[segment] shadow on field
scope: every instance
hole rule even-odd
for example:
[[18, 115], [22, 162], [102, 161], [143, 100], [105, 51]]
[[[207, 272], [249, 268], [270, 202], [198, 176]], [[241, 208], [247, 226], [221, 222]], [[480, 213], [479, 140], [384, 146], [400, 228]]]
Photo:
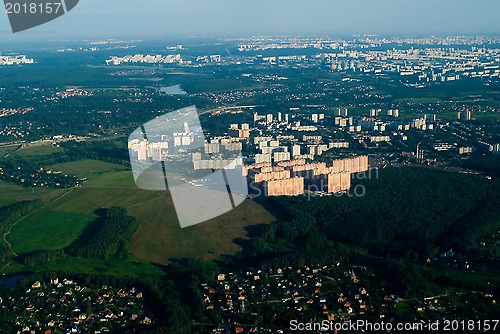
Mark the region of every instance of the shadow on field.
[[232, 241], [237, 245], [241, 247], [243, 252], [249, 251], [251, 248], [251, 240], [256, 237], [261, 235], [265, 230], [265, 228], [269, 225], [267, 224], [260, 224], [256, 225], [253, 225], [245, 227], [246, 235], [249, 239], [237, 238]]
[[261, 206], [275, 217], [277, 221], [287, 221], [291, 219], [292, 218], [286, 209], [275, 198], [254, 198], [253, 201]]
[[98, 208], [93, 213], [98, 217], [89, 223], [75, 241], [74, 241], [65, 249], [68, 250], [75, 249], [86, 245], [90, 242], [88, 241], [93, 238], [98, 230], [100, 225], [103, 223], [106, 218], [107, 208]]

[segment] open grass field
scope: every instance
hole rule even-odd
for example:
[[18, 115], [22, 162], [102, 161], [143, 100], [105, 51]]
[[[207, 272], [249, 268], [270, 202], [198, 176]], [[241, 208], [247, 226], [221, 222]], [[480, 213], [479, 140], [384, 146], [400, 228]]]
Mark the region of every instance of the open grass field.
[[117, 206], [127, 207], [132, 205], [146, 202], [158, 196], [159, 192], [152, 192], [131, 188], [116, 189], [100, 188], [79, 188], [75, 189], [63, 199], [48, 206], [54, 210], [64, 212], [82, 214], [86, 215], [91, 214], [97, 209], [102, 208], [107, 208]]
[[194, 258], [202, 258], [206, 260], [218, 259], [222, 254], [233, 254], [241, 250], [240, 241], [248, 240], [248, 226], [272, 223], [277, 219], [261, 206], [252, 201], [248, 200], [234, 210], [214, 219], [198, 225], [181, 229], [177, 220], [170, 194], [166, 192], [159, 197], [141, 205], [128, 207], [128, 212], [135, 216], [140, 226], [133, 239], [129, 244], [129, 249], [136, 258], [149, 262], [163, 264], [168, 263], [170, 259], [189, 257]]
[[[82, 233], [88, 224], [96, 218], [94, 211], [102, 207], [140, 205], [157, 197], [161, 193], [140, 190], [135, 186], [130, 172], [108, 172], [94, 178], [91, 186], [67, 190], [31, 189], [21, 187], [0, 181], [0, 204], [5, 205], [27, 199], [43, 199], [46, 205], [26, 216], [13, 227], [7, 239], [12, 245], [13, 250], [19, 255], [25, 254], [33, 251], [59, 249], [71, 245]], [[153, 265], [139, 261], [131, 257], [123, 260], [113, 259], [108, 261], [81, 259], [67, 256], [61, 259], [50, 261], [40, 266], [25, 266], [15, 261], [3, 267], [2, 273], [6, 274], [27, 271], [46, 271], [81, 272], [97, 274], [124, 275], [138, 277], [146, 275], [155, 279], [162, 275], [161, 269]], [[110, 189], [105, 185], [117, 186]]]
[[60, 190], [45, 188], [28, 188], [5, 182], [6, 181], [0, 181], [0, 207], [9, 205], [18, 202], [28, 200], [32, 200], [39, 199], [43, 201], [47, 201], [57, 197], [64, 193], [64, 190]]
[[27, 253], [40, 250], [54, 250], [63, 248], [71, 244], [78, 236], [88, 223], [94, 220], [94, 216], [47, 210], [43, 210], [33, 215], [25, 222], [21, 222], [15, 226], [8, 237], [8, 241], [12, 244], [15, 251], [19, 254]]
[[137, 189], [134, 180], [133, 176], [132, 171], [117, 171], [119, 172], [107, 173], [103, 174], [91, 179], [85, 183], [84, 187], [91, 188], [132, 188]]
[[[210, 260], [218, 259], [222, 254], [233, 254], [239, 251], [243, 242], [249, 239], [249, 227], [276, 221], [275, 217], [255, 202], [248, 200], [231, 212], [200, 225], [181, 229], [179, 225], [170, 195], [166, 192], [140, 190], [135, 185], [131, 171], [116, 171], [117, 165], [87, 160], [79, 163], [61, 164], [59, 168], [83, 175], [93, 175], [82, 187], [66, 190], [33, 190], [0, 182], [0, 201], [8, 201], [9, 193], [18, 194], [14, 202], [21, 198], [34, 198], [44, 197], [46, 205], [26, 217], [14, 225], [7, 239], [18, 256], [37, 250], [49, 250], [67, 247], [81, 235], [87, 225], [97, 217], [95, 213], [97, 209], [118, 206], [125, 207], [130, 215], [135, 217], [139, 226], [128, 247], [134, 258], [148, 263], [166, 264], [172, 259], [189, 257]], [[109, 273], [115, 270], [125, 272], [138, 266], [134, 259], [118, 263], [116, 268], [101, 261], [78, 260], [73, 264], [70, 258], [53, 261], [43, 267], [57, 269], [75, 266], [74, 270], [90, 272]]]
[[61, 171], [65, 174], [74, 174], [82, 178], [88, 178], [94, 175], [98, 175], [103, 173], [123, 170], [127, 168], [122, 165], [96, 160], [80, 160], [80, 161], [57, 164], [49, 166], [45, 168], [53, 171]]
[[11, 154], [13, 156], [25, 156], [23, 157], [31, 156], [29, 157], [38, 156], [49, 155], [53, 153], [61, 152], [65, 149], [58, 147], [57, 147], [50, 145], [41, 145], [37, 146], [32, 146], [24, 147], [16, 151]]
[[19, 146], [18, 144], [13, 144], [15, 145], [10, 144], [8, 145], [4, 145], [0, 146], [0, 157], [2, 157], [6, 156], [6, 155], [11, 153], [16, 150]]
[[16, 253], [21, 254], [37, 250], [47, 250], [65, 247], [71, 244], [83, 231], [89, 222], [96, 218], [95, 211], [101, 208], [107, 208], [115, 206], [127, 207], [133, 205], [138, 205], [153, 199], [158, 196], [158, 192], [143, 191], [136, 188], [84, 188], [71, 189], [65, 196], [53, 201], [34, 214], [21, 221], [13, 227], [7, 238]]

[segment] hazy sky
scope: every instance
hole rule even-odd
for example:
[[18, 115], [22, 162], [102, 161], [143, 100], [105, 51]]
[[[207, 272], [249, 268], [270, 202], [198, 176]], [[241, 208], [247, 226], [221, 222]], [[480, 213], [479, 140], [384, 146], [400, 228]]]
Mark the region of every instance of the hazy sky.
[[500, 0], [300, 0], [80, 0], [79, 5], [66, 15], [49, 23], [26, 32], [15, 34], [11, 33], [6, 14], [0, 13], [0, 39], [23, 39], [28, 38], [47, 39], [93, 37], [139, 37], [158, 36], [173, 37], [191, 35], [200, 35], [309, 34], [320, 34], [341, 35], [363, 33], [370, 33], [394, 35], [487, 34], [500, 34], [500, 26], [498, 16], [500, 12]]

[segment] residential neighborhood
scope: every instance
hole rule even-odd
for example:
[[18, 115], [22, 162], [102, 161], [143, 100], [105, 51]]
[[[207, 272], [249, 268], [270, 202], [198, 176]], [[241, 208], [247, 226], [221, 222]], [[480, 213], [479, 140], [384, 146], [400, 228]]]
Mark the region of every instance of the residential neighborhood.
[[[212, 324], [213, 329], [212, 333], [283, 333], [283, 331], [276, 331], [293, 321], [301, 323], [320, 323], [327, 321], [333, 324], [361, 321], [382, 322], [393, 322], [410, 310], [418, 315], [415, 324], [422, 324], [423, 328], [429, 325], [429, 319], [454, 319], [462, 312], [454, 304], [458, 299], [467, 304], [469, 299], [469, 313], [477, 315], [476, 302], [496, 305], [495, 297], [491, 294], [469, 293], [458, 291], [424, 298], [404, 299], [388, 290], [382, 289], [369, 289], [370, 280], [375, 279], [375, 274], [367, 267], [347, 267], [339, 262], [329, 265], [310, 265], [233, 273], [219, 273], [212, 283], [202, 283], [201, 288], [204, 302], [205, 314], [212, 319], [219, 320], [218, 324]], [[210, 324], [199, 324], [206, 326]]]
[[2, 311], [8, 313], [13, 319], [14, 324], [12, 333], [46, 334], [55, 333], [80, 333], [84, 334], [95, 333], [113, 333], [116, 329], [139, 325], [147, 326], [153, 323], [152, 317], [144, 312], [144, 297], [142, 292], [135, 288], [128, 289], [105, 286], [96, 289], [87, 287], [69, 279], [54, 278], [47, 282], [34, 281], [23, 295], [18, 298], [11, 296], [5, 299], [0, 299], [0, 307]]

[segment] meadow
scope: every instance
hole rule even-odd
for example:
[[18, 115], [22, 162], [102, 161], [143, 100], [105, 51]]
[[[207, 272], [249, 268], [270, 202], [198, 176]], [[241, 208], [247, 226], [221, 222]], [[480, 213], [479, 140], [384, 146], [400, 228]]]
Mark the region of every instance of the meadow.
[[249, 199], [235, 209], [223, 215], [210, 220], [201, 224], [181, 229], [178, 222], [170, 194], [167, 192], [145, 204], [128, 206], [128, 212], [136, 218], [140, 226], [134, 237], [129, 244], [129, 250], [138, 259], [149, 262], [165, 264], [174, 259], [185, 258], [201, 258], [207, 260], [214, 260], [219, 258], [223, 255], [233, 255], [240, 250], [242, 243], [249, 239], [249, 234], [252, 226], [271, 223], [277, 221], [275, 217], [261, 206]]
[[67, 246], [74, 240], [75, 240], [88, 223], [95, 218], [91, 215], [87, 215], [57, 211], [53, 211], [49, 209], [45, 209], [35, 213], [27, 219], [16, 224], [13, 228], [7, 239], [13, 245], [13, 249], [16, 253], [21, 254], [28, 253], [40, 250], [54, 250], [63, 248]]
[[125, 170], [127, 168], [122, 165], [96, 160], [85, 159], [79, 161], [63, 163], [52, 165], [46, 168], [55, 171], [60, 171], [66, 174], [74, 174], [82, 178], [87, 178], [93, 175], [98, 174], [115, 171]]
[[[116, 172], [98, 176], [92, 180], [92, 185], [66, 190], [65, 195], [54, 199], [50, 201], [38, 211], [18, 222], [12, 229], [7, 239], [11, 244], [14, 251], [18, 254], [28, 253], [37, 250], [49, 250], [67, 247], [83, 232], [88, 223], [97, 218], [95, 211], [101, 208], [107, 208], [115, 206], [125, 207], [147, 201], [157, 196], [157, 192], [142, 191], [134, 186], [127, 187], [132, 172]], [[113, 184], [117, 187], [106, 187]]]
[[62, 152], [63, 150], [62, 148], [50, 145], [38, 145], [34, 146], [31, 146], [23, 147], [16, 151], [10, 154], [13, 156], [30, 157], [37, 157], [47, 155], [49, 155], [53, 153]]
[[37, 199], [44, 201], [48, 201], [59, 196], [64, 193], [64, 190], [60, 190], [44, 188], [29, 188], [20, 186], [3, 181], [0, 181], [0, 207], [6, 206], [18, 202], [25, 201], [29, 201]]
[[[249, 232], [252, 226], [271, 223], [277, 219], [256, 202], [248, 200], [231, 212], [196, 226], [181, 229], [179, 225], [169, 192], [139, 190], [135, 185], [131, 171], [120, 165], [94, 160], [81, 160], [81, 161], [52, 165], [46, 168], [89, 178], [81, 187], [63, 190], [37, 189], [24, 188], [3, 182], [0, 183], [0, 203], [10, 204], [19, 200], [40, 198], [45, 205], [17, 221], [6, 238], [15, 253], [21, 255], [41, 250], [54, 250], [68, 247], [84, 234], [86, 227], [98, 217], [97, 210], [117, 206], [125, 207], [128, 213], [136, 218], [137, 224], [136, 231], [129, 243], [130, 259], [116, 260], [112, 266], [101, 261], [76, 259], [73, 264], [71, 257], [50, 261], [44, 268], [49, 269], [65, 268], [69, 269], [73, 266], [86, 272], [105, 273], [134, 271], [147, 263], [166, 264], [174, 259], [185, 258], [201, 258], [207, 260], [219, 259], [223, 255], [231, 255], [241, 250], [242, 244], [249, 239]], [[12, 272], [28, 269], [19, 263], [13, 262], [5, 272]], [[42, 270], [43, 268], [29, 267], [29, 270]]]

